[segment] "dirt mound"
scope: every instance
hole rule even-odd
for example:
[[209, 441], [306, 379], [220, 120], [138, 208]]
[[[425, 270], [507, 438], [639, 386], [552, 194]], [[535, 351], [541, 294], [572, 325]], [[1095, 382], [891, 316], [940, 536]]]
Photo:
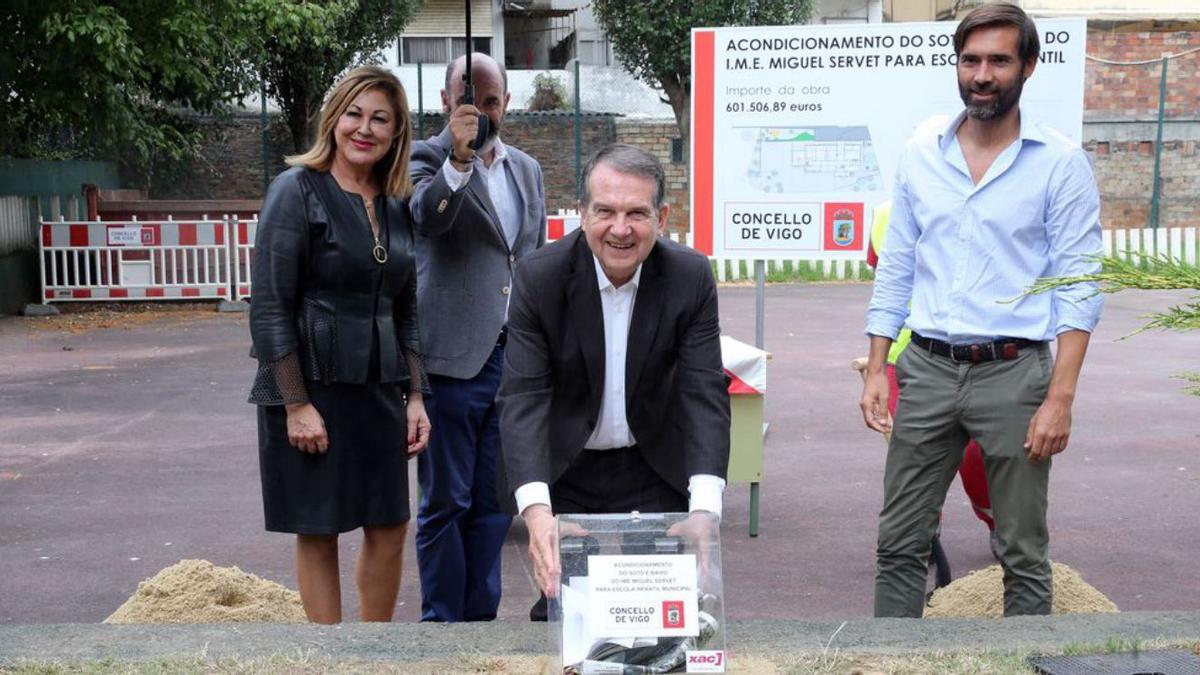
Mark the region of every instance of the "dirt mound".
[[140, 583], [136, 592], [103, 622], [117, 624], [258, 622], [294, 623], [307, 621], [298, 594], [281, 585], [242, 571], [236, 567], [217, 567], [206, 560], [185, 560], [164, 569], [153, 577]]
[[[925, 618], [986, 618], [1003, 616], [1003, 573], [1000, 564], [995, 564], [956, 580], [944, 587], [935, 591], [924, 613]], [[1117, 606], [1094, 587], [1084, 581], [1076, 571], [1064, 564], [1052, 562], [1053, 586], [1052, 614], [1118, 612]]]

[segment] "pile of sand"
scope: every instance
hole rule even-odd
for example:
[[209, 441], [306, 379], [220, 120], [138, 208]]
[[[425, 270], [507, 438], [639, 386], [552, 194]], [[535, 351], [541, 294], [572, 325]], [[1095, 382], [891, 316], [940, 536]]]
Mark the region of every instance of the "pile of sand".
[[205, 560], [184, 560], [161, 571], [153, 577], [140, 583], [136, 592], [103, 622], [117, 624], [258, 622], [294, 623], [307, 621], [298, 593], [281, 585], [242, 571], [236, 567], [218, 567]]
[[[1003, 573], [1000, 565], [996, 564], [956, 580], [944, 587], [935, 591], [923, 615], [928, 618], [986, 618], [1003, 616]], [[1084, 581], [1076, 571], [1064, 564], [1052, 562], [1053, 586], [1052, 614], [1118, 612], [1117, 606], [1094, 587]]]

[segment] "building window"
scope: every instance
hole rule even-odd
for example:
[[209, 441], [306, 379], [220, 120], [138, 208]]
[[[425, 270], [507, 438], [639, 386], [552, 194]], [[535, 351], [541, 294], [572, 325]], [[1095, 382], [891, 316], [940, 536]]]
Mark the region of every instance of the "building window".
[[611, 48], [611, 44], [606, 38], [599, 40], [580, 40], [578, 56], [581, 64], [586, 65], [607, 66], [612, 65]]
[[401, 42], [401, 63], [407, 64], [424, 63], [449, 63], [449, 42], [447, 38], [441, 37], [402, 37]]
[[[400, 37], [400, 64], [444, 64], [464, 54], [466, 42], [465, 37]], [[490, 55], [491, 37], [473, 37], [474, 51]]]
[[671, 138], [671, 162], [677, 164], [683, 162], [683, 141], [679, 138]]
[[[474, 51], [490, 55], [490, 50], [491, 38], [487, 37], [473, 37], [472, 41], [474, 44]], [[465, 54], [466, 37], [459, 37], [457, 38], [452, 38], [451, 58], [456, 58]]]

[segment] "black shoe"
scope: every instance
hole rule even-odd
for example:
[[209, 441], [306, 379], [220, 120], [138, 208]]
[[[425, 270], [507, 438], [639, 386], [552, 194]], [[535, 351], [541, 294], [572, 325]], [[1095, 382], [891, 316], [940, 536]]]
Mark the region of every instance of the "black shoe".
[[544, 594], [540, 594], [539, 598], [531, 608], [529, 614], [531, 622], [548, 622], [548, 608], [547, 599]]

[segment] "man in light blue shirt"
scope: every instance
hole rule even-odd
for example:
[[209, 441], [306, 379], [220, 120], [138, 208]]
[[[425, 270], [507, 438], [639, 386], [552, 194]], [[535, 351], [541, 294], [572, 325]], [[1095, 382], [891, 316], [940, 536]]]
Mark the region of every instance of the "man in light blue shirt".
[[[892, 432], [885, 472], [884, 504], [880, 516], [875, 602], [875, 616], [922, 616], [928, 555], [939, 512], [969, 436], [982, 446], [1005, 581], [1005, 614], [1049, 614], [1052, 605], [1046, 510], [1050, 457], [1066, 448], [1077, 381], [1092, 330], [1098, 322], [1102, 302], [1093, 284], [1077, 284], [1039, 295], [1022, 295], [1038, 277], [1086, 274], [1098, 270], [1101, 247], [1098, 194], [1088, 158], [1078, 144], [1022, 114], [1018, 105], [1024, 80], [1034, 74], [1039, 48], [1036, 26], [1017, 6], [986, 3], [965, 16], [955, 33], [958, 84], [966, 109], [953, 120], [932, 120], [922, 125], [906, 145], [897, 173], [888, 244], [881, 258], [866, 321], [871, 353], [860, 405], [868, 428]], [[887, 415], [886, 357], [891, 343], [905, 323], [913, 330], [913, 343], [896, 365], [900, 394], [894, 425]], [[1048, 341], [1057, 340], [1057, 362], [1051, 359]]]

